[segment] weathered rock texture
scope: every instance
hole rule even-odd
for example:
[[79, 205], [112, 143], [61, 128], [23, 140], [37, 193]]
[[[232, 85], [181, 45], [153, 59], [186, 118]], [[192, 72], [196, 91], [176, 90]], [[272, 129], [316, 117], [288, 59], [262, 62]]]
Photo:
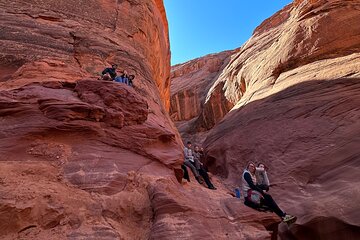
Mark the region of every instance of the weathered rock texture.
[[[173, 169], [178, 168], [183, 158], [180, 138], [165, 110], [169, 107], [169, 90], [170, 56], [167, 23], [162, 1], [113, 1], [109, 0], [73, 1], [5, 1], [0, 2], [0, 123], [0, 239], [148, 239], [155, 216], [148, 187], [159, 179], [167, 180], [170, 185], [177, 186]], [[115, 83], [98, 81], [96, 74], [111, 63], [118, 63], [120, 67], [136, 75], [135, 88]]]
[[146, 99], [138, 94], [137, 90], [122, 84], [92, 80], [80, 80], [76, 82], [48, 82], [32, 83], [21, 87], [0, 91], [1, 140], [0, 145], [1, 156], [0, 160], [0, 239], [175, 239], [179, 238], [240, 239], [268, 239], [277, 232], [279, 221], [273, 214], [260, 214], [243, 206], [242, 202], [232, 197], [219, 181], [212, 179], [220, 189], [215, 192], [197, 184], [192, 177], [192, 182], [183, 186], [178, 183], [172, 170], [182, 158], [182, 152], [172, 128], [156, 125], [166, 120], [166, 116], [155, 116], [149, 111]]
[[360, 164], [360, 25], [360, 1], [320, 0], [318, 1], [296, 1], [295, 6], [288, 6], [261, 24], [255, 31], [252, 37], [231, 59], [230, 63], [222, 70], [219, 77], [211, 88], [210, 96], [219, 94], [234, 106], [221, 122], [212, 129], [204, 143], [207, 150], [207, 162], [213, 172], [224, 177], [229, 185], [235, 186], [240, 184], [241, 171], [248, 161], [264, 162], [269, 168], [270, 181], [276, 183], [270, 191], [285, 210], [299, 216], [298, 222], [289, 229], [280, 228], [281, 239], [360, 239], [360, 216], [359, 212], [360, 192], [360, 179], [358, 175]]
[[[182, 146], [179, 136], [166, 111], [169, 107], [169, 47], [166, 18], [162, 1], [148, 0], [117, 1], [113, 0], [55, 1], [5, 1], [0, 3], [0, 151], [0, 239], [9, 239], [167, 239], [267, 239], [275, 235], [279, 219], [272, 214], [260, 214], [243, 206], [241, 202], [231, 196], [216, 178], [212, 179], [219, 190], [214, 192], [194, 182], [182, 186], [177, 180], [180, 175], [179, 166], [183, 159]], [[134, 88], [121, 84], [96, 80], [96, 74], [111, 63], [118, 63], [120, 67], [136, 75]]]
[[[181, 134], [184, 139], [188, 139], [197, 142], [201, 142], [207, 130], [214, 126], [214, 124], [221, 120], [224, 115], [233, 107], [232, 103], [228, 102], [226, 98], [222, 98], [223, 94], [213, 95], [208, 94], [210, 88], [218, 78], [222, 69], [229, 63], [230, 57], [236, 50], [222, 52], [218, 54], [213, 54], [184, 63], [173, 66], [171, 72], [171, 103], [170, 114], [172, 119], [175, 123]], [[222, 92], [222, 86], [219, 86], [218, 92]], [[211, 98], [212, 105], [206, 104], [210, 99]]]
[[162, 1], [158, 0], [136, 1], [97, 0], [65, 1], [60, 2], [52, 0], [48, 1], [37, 0], [25, 1], [11, 1], [5, 0], [0, 2], [1, 12], [1, 38], [0, 46], [2, 50], [0, 56], [1, 63], [0, 67], [1, 81], [8, 80], [11, 76], [12, 81], [2, 85], [9, 86], [17, 86], [34, 81], [34, 76], [38, 81], [45, 80], [74, 80], [97, 77], [96, 74], [112, 63], [118, 63], [120, 69], [126, 69], [137, 76], [136, 81], [139, 87], [149, 84], [147, 79], [154, 79], [167, 110], [169, 106], [169, 72], [170, 58], [167, 21]]

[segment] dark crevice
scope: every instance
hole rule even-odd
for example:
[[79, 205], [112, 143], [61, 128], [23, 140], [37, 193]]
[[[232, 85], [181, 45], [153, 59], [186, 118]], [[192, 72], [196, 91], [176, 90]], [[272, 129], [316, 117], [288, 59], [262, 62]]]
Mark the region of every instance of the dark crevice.
[[70, 36], [72, 37], [73, 41], [72, 46], [73, 44], [73, 58], [75, 59], [78, 64], [81, 69], [82, 67], [82, 65], [78, 57], [79, 53], [79, 48], [81, 41], [82, 41], [80, 37], [76, 36], [75, 32], [69, 32]]
[[34, 225], [31, 225], [27, 226], [18, 231], [18, 233], [20, 233], [27, 230], [32, 228], [36, 228], [38, 226]]
[[117, 24], [119, 16], [119, 3], [117, 0], [116, 7], [116, 13], [113, 27], [113, 31], [114, 33], [117, 29]]
[[243, 77], [241, 77], [240, 88], [241, 94], [244, 95], [247, 89], [246, 84], [245, 78]]
[[295, 224], [290, 228], [286, 231], [279, 233], [281, 239], [288, 239], [305, 240], [309, 239], [330, 240], [344, 239], [349, 240], [355, 240], [360, 239], [360, 227], [346, 223], [334, 217], [323, 217], [319, 216], [301, 225]]

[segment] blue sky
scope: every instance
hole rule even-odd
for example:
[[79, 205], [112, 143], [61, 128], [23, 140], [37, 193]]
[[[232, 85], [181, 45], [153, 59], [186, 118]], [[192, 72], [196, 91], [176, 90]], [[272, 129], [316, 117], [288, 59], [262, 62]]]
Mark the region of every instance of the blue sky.
[[170, 37], [170, 45], [172, 56], [171, 64], [173, 65], [184, 62], [207, 54], [219, 52], [239, 47], [248, 40], [257, 26], [263, 21], [288, 4], [292, 2], [291, 0], [189, 0], [164, 0], [169, 25]]

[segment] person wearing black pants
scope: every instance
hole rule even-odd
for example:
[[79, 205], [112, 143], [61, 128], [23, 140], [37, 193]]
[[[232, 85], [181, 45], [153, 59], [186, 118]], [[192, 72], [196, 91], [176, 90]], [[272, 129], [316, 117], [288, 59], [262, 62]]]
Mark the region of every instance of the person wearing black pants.
[[190, 179], [189, 174], [185, 165], [183, 164], [182, 163], [181, 167], [184, 172], [183, 177], [185, 179], [189, 182], [190, 182]]
[[216, 190], [216, 188], [211, 182], [208, 175], [206, 170], [203, 164], [200, 160], [201, 155], [200, 154], [199, 147], [197, 146], [195, 146], [194, 153], [194, 164], [200, 175], [203, 178], [209, 189]]
[[204, 166], [201, 166], [200, 169], [198, 169], [200, 176], [202, 176], [209, 189], [216, 190], [216, 188], [211, 182], [208, 175], [206, 170], [202, 167]]
[[[249, 163], [243, 174], [243, 192], [245, 197], [245, 201], [244, 204], [250, 207], [257, 209], [260, 207], [264, 206], [266, 207], [277, 214], [283, 221], [287, 223], [291, 223], [296, 221], [296, 217], [291, 215], [289, 215], [282, 211], [274, 200], [270, 194], [266, 193], [257, 185], [256, 184], [255, 168], [255, 164], [251, 163]], [[255, 191], [261, 194], [260, 203], [261, 204], [254, 203], [250, 195], [251, 195], [252, 191]]]

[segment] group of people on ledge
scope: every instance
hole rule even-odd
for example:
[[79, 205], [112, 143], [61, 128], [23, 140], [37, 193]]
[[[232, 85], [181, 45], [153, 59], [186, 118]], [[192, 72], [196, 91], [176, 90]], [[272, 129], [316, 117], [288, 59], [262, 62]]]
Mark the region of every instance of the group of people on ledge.
[[135, 75], [129, 75], [126, 70], [124, 70], [118, 75], [116, 71], [118, 67], [118, 65], [117, 64], [113, 64], [111, 67], [107, 68], [105, 68], [102, 72], [101, 80], [110, 81], [114, 81], [120, 83], [125, 83], [126, 85], [133, 86], [133, 81], [135, 77]]
[[212, 183], [207, 172], [207, 168], [204, 165], [202, 161], [204, 157], [204, 152], [202, 147], [200, 150], [199, 146], [195, 146], [193, 150], [192, 146], [192, 142], [188, 141], [186, 146], [184, 149], [184, 154], [185, 156], [184, 163], [182, 164], [182, 168], [184, 172], [184, 177], [189, 183], [190, 181], [190, 177], [187, 168], [188, 166], [192, 172], [199, 184], [201, 184], [204, 182], [200, 179], [202, 178], [205, 182], [206, 184], [209, 189], [216, 190], [215, 186]]
[[[277, 204], [269, 193], [270, 187], [270, 182], [267, 173], [267, 168], [264, 163], [260, 163], [256, 166], [252, 161], [247, 166], [242, 175], [242, 190], [244, 197], [244, 204], [247, 206], [260, 211], [271, 211], [278, 215], [284, 223], [291, 224], [295, 222], [297, 218], [294, 216], [285, 213]], [[207, 169], [203, 163], [204, 157], [204, 150], [198, 146], [192, 148], [192, 144], [189, 140], [184, 148], [184, 163], [181, 165], [184, 172], [183, 178], [190, 182], [189, 174], [187, 168], [190, 168], [197, 181], [201, 184], [203, 183], [202, 178], [205, 182], [209, 189], [217, 190], [216, 189], [210, 180], [207, 171]], [[240, 197], [240, 194], [236, 197]]]
[[265, 164], [261, 163], [256, 166], [252, 161], [247, 166], [242, 175], [242, 190], [245, 198], [244, 204], [248, 206], [257, 210], [264, 211], [271, 211], [278, 215], [282, 220], [288, 224], [294, 223], [298, 219], [294, 216], [287, 214], [282, 210], [279, 207], [270, 194], [268, 193], [270, 189], [270, 182], [267, 173]]

